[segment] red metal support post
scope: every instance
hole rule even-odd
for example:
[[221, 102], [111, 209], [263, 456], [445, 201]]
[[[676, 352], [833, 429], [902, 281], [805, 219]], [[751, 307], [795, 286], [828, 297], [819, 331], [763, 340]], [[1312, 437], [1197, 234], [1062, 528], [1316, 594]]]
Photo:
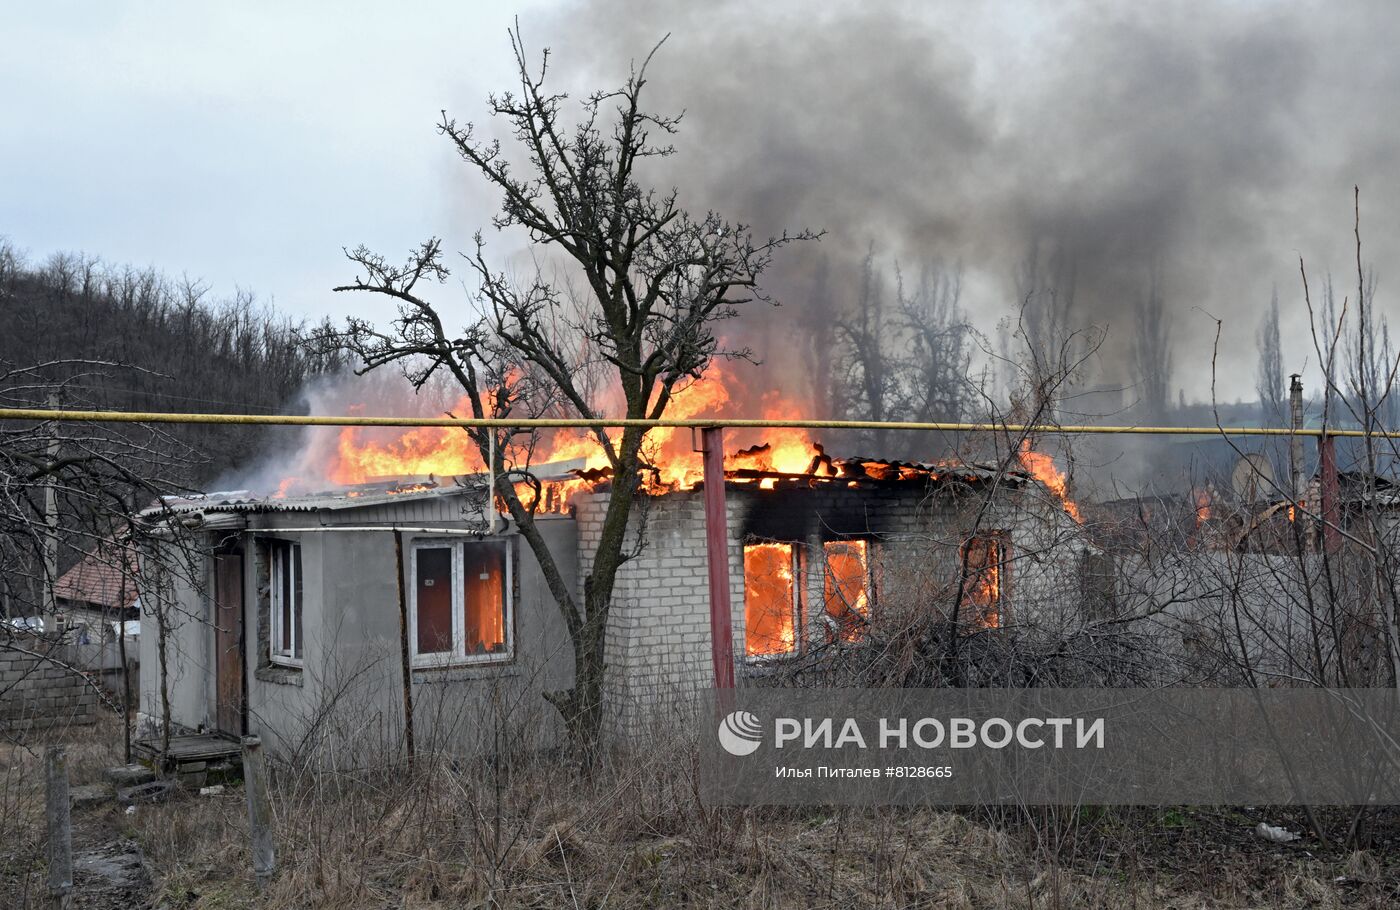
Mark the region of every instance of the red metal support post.
[[715, 688], [720, 689], [733, 689], [735, 684], [726, 503], [723, 459], [724, 455], [723, 427], [702, 428], [703, 474], [712, 647]]
[[1323, 524], [1323, 544], [1326, 552], [1335, 553], [1340, 542], [1339, 484], [1335, 450], [1335, 437], [1325, 434], [1318, 437], [1319, 457], [1319, 475], [1320, 513]]

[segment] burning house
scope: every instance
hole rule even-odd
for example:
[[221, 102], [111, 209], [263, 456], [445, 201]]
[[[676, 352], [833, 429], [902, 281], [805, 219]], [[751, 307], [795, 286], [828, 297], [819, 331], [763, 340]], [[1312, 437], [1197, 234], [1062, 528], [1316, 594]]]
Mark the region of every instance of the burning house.
[[[1077, 522], [1051, 490], [1027, 472], [964, 463], [933, 465], [858, 459], [832, 462], [819, 455], [811, 472], [795, 474], [739, 469], [726, 471], [725, 517], [736, 672], [740, 685], [781, 671], [786, 662], [818, 649], [862, 646], [868, 625], [896, 612], [943, 611], [958, 603], [960, 624], [971, 634], [997, 632], [1031, 613], [1041, 622], [1063, 606], [1057, 594], [1085, 555]], [[624, 726], [642, 720], [654, 705], [712, 683], [706, 550], [706, 517], [701, 490], [689, 489], [653, 498], [631, 535], [643, 537], [636, 556], [624, 565], [615, 587], [608, 640], [610, 715]], [[576, 497], [581, 572], [602, 524], [607, 492], [598, 490]]]
[[[143, 662], [166, 672], [142, 674], [141, 711], [148, 722], [187, 730], [261, 734], [274, 749], [295, 754], [327, 746], [366, 753], [399, 747], [411, 724], [418, 742], [471, 750], [505, 728], [551, 740], [560, 734], [559, 720], [540, 694], [568, 687], [574, 670], [567, 628], [533, 551], [502, 510], [460, 430], [412, 430], [377, 439], [341, 430], [326, 474], [334, 488], [317, 493], [294, 477], [270, 495], [235, 492], [165, 502], [143, 516], [169, 528], [166, 564], [188, 568], [147, 572], [143, 595], [165, 631], [141, 636]], [[1050, 460], [1026, 451], [1006, 465], [895, 462], [873, 458], [834, 458], [797, 431], [772, 431], [769, 440], [726, 456], [724, 518], [734, 654], [740, 685], [820, 646], [860, 647], [867, 624], [889, 610], [940, 610], [955, 602], [968, 633], [992, 633], [1063, 608], [1050, 592], [1084, 554], [1078, 514]], [[606, 645], [605, 717], [615, 731], [639, 722], [659, 703], [713, 684], [706, 512], [699, 458], [685, 431], [657, 431], [654, 464], [629, 528], [628, 553], [615, 586]], [[560, 437], [545, 453], [551, 461], [516, 489], [534, 502], [538, 527], [569, 586], [581, 596], [603, 525], [612, 479], [582, 439]], [[457, 478], [417, 477], [424, 467], [445, 468]], [[397, 480], [374, 479], [371, 472], [398, 473]]]

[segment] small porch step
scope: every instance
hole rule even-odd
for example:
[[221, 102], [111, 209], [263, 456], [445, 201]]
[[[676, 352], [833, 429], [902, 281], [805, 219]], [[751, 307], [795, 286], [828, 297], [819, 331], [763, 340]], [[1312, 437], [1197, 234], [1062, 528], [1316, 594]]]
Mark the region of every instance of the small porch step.
[[237, 739], [221, 733], [205, 733], [171, 736], [167, 746], [163, 747], [160, 738], [140, 739], [132, 743], [133, 751], [159, 772], [181, 774], [203, 772], [216, 765], [241, 766], [241, 744]]

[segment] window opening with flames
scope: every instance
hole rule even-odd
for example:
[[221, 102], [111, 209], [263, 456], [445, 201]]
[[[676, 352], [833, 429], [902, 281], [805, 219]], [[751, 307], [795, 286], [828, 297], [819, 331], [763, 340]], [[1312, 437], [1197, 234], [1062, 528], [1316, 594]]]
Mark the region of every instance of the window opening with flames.
[[1004, 622], [1003, 600], [1007, 581], [1009, 538], [1008, 531], [981, 531], [964, 541], [960, 555], [965, 572], [963, 594], [963, 603], [968, 625], [977, 628], [1000, 628]]
[[823, 544], [824, 568], [824, 607], [832, 628], [834, 639], [853, 643], [864, 637], [868, 624], [872, 599], [871, 588], [870, 542], [863, 539], [827, 541]]
[[798, 555], [793, 543], [759, 542], [744, 545], [745, 615], [745, 655], [752, 657], [779, 656], [796, 652], [800, 625], [800, 604], [797, 567]]

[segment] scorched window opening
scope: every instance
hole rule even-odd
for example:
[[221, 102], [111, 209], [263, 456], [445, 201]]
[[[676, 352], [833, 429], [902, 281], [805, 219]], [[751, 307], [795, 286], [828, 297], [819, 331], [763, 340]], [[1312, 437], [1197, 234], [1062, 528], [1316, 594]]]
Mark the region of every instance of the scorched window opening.
[[428, 667], [509, 661], [513, 656], [513, 562], [509, 545], [504, 541], [419, 540], [412, 545], [409, 592], [410, 642], [414, 666]]
[[865, 539], [856, 538], [824, 542], [823, 547], [823, 596], [824, 608], [833, 640], [850, 643], [864, 639], [868, 629], [873, 593], [870, 552], [870, 542]]
[[304, 594], [301, 544], [284, 540], [273, 540], [268, 543], [271, 562], [271, 589], [270, 596], [271, 632], [269, 658], [272, 663], [299, 668], [303, 665], [303, 622]]
[[962, 547], [961, 559], [964, 570], [963, 594], [964, 616], [959, 618], [972, 629], [996, 629], [1005, 625], [1004, 597], [1008, 580], [1009, 558], [1009, 532], [1003, 530], [979, 531], [965, 540]]
[[745, 590], [745, 656], [758, 659], [786, 656], [797, 653], [801, 635], [801, 613], [799, 552], [794, 544], [774, 541], [758, 541], [745, 544], [743, 549]]

